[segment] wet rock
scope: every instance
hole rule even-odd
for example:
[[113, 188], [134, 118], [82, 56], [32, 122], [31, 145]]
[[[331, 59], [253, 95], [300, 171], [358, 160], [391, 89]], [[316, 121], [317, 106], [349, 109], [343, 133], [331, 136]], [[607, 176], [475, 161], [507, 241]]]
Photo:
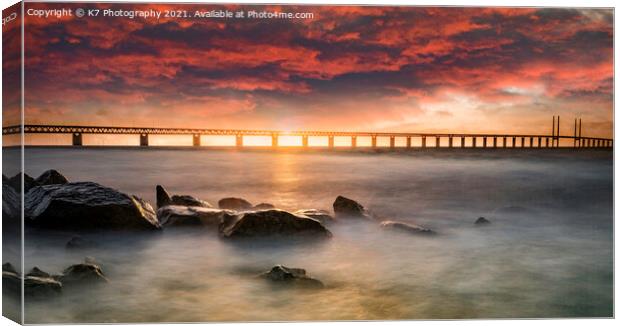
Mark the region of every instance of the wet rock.
[[[8, 184], [18, 193], [22, 192], [21, 191], [21, 180], [22, 174], [21, 172], [16, 175], [9, 179], [8, 178], [7, 184]], [[24, 173], [23, 175], [24, 179], [24, 192], [26, 192], [33, 187], [37, 185], [36, 181], [31, 177], [28, 175]]]
[[66, 177], [57, 171], [52, 169], [44, 172], [36, 179], [35, 178], [35, 183], [38, 185], [44, 185], [61, 184], [65, 184], [69, 182]]
[[85, 239], [79, 236], [73, 236], [66, 244], [66, 249], [87, 249], [97, 247], [97, 243], [96, 242], [91, 240]]
[[17, 274], [17, 272], [13, 265], [11, 263], [7, 262], [2, 265], [2, 271], [4, 272], [8, 272], [12, 273]]
[[56, 229], [106, 229], [129, 230], [154, 230], [160, 228], [155, 212], [150, 204], [135, 196], [131, 196], [93, 182], [77, 182], [73, 183], [38, 186], [31, 189], [27, 194], [25, 200], [25, 222], [32, 226]]
[[324, 224], [329, 223], [335, 222], [335, 218], [329, 214], [330, 213], [324, 210], [310, 209], [302, 209], [304, 210], [299, 210], [295, 212], [296, 215], [300, 215], [315, 219], [319, 221]]
[[168, 205], [191, 206], [199, 207], [212, 208], [211, 204], [207, 202], [188, 195], [176, 195], [170, 196], [168, 192], [161, 185], [157, 185], [156, 189], [157, 207], [160, 208]]
[[281, 265], [276, 265], [271, 270], [260, 275], [260, 277], [275, 283], [280, 284], [292, 285], [315, 288], [321, 288], [325, 285], [320, 281], [316, 279], [306, 276], [306, 270], [299, 268], [291, 268]]
[[274, 205], [267, 203], [261, 203], [256, 205], [252, 208], [255, 210], [265, 210], [274, 209], [275, 207]]
[[218, 207], [222, 209], [241, 210], [250, 210], [254, 207], [251, 203], [244, 199], [240, 198], [228, 197], [230, 198], [225, 198], [221, 199], [218, 203]]
[[99, 265], [97, 265], [91, 262], [83, 262], [85, 263], [76, 264], [69, 267], [64, 270], [62, 275], [59, 276], [58, 279], [63, 285], [67, 286], [88, 284], [107, 283], [108, 281], [104, 275]]
[[32, 268], [30, 272], [25, 275], [27, 276], [40, 277], [45, 278], [49, 278], [52, 276], [48, 273], [43, 271], [37, 267], [36, 266]]
[[437, 234], [433, 230], [416, 225], [406, 223], [402, 222], [390, 221], [385, 221], [381, 223], [381, 227], [385, 229], [406, 232], [411, 234], [428, 235], [433, 235]]
[[253, 211], [240, 214], [234, 217], [226, 218], [220, 226], [220, 235], [226, 238], [242, 238], [272, 236], [308, 236], [318, 238], [326, 238], [332, 235], [319, 221], [313, 219], [292, 214], [288, 212], [280, 210], [264, 210], [262, 211]]
[[234, 211], [210, 208], [187, 206], [169, 205], [158, 209], [157, 216], [162, 227], [181, 226], [218, 226], [228, 217], [237, 215]]
[[58, 281], [48, 276], [49, 277], [26, 276], [24, 280], [24, 292], [26, 296], [33, 297], [47, 297], [60, 294], [62, 290], [62, 284]]
[[479, 217], [474, 223], [476, 225], [487, 225], [491, 223], [490, 221], [483, 217]]
[[338, 196], [334, 202], [333, 207], [335, 214], [337, 218], [345, 218], [349, 217], [358, 218], [370, 218], [370, 215], [367, 211], [362, 205], [355, 201], [351, 199], [342, 196]]
[[22, 286], [21, 282], [21, 278], [18, 274], [14, 269], [10, 270], [5, 270], [3, 264], [2, 281], [2, 291], [9, 293], [12, 295], [16, 295], [21, 296], [21, 290]]

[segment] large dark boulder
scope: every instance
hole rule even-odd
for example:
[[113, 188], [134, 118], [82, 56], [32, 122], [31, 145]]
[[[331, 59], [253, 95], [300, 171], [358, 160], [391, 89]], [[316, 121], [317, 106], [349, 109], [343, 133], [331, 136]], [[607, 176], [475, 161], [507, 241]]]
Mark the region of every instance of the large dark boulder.
[[104, 275], [99, 265], [92, 262], [86, 261], [86, 262], [70, 266], [63, 271], [63, 274], [58, 277], [58, 279], [62, 284], [66, 286], [79, 285], [85, 285], [101, 283], [107, 283], [108, 281]]
[[249, 202], [247, 200], [240, 198], [231, 197], [227, 198], [224, 198], [218, 201], [218, 207], [222, 209], [241, 210], [249, 210], [253, 209], [253, 205]]
[[234, 211], [211, 208], [188, 206], [169, 205], [158, 209], [157, 216], [162, 227], [179, 226], [218, 226], [226, 219], [236, 215]]
[[35, 180], [36, 185], [42, 185], [61, 184], [65, 184], [69, 182], [67, 178], [56, 170], [51, 169], [44, 172], [36, 179]]
[[390, 221], [385, 221], [380, 224], [383, 229], [405, 232], [410, 234], [423, 235], [433, 235], [437, 234], [433, 230], [416, 225], [406, 223], [402, 222]]
[[311, 209], [303, 209], [295, 212], [296, 215], [300, 215], [318, 220], [319, 221], [324, 224], [329, 223], [335, 222], [335, 218], [329, 214], [329, 212], [323, 210]]
[[220, 225], [220, 235], [226, 238], [242, 238], [272, 236], [308, 236], [313, 237], [326, 238], [331, 236], [331, 232], [324, 227], [319, 221], [313, 219], [292, 214], [288, 212], [280, 210], [263, 210], [246, 212], [230, 218], [225, 218], [224, 222]]
[[161, 228], [151, 205], [136, 196], [131, 196], [93, 182], [77, 182], [73, 183], [38, 186], [31, 189], [25, 196], [25, 223], [37, 227], [59, 229], [106, 229], [129, 230], [152, 230]]
[[272, 282], [276, 284], [291, 285], [315, 288], [320, 288], [324, 287], [323, 283], [316, 279], [306, 276], [306, 270], [299, 268], [291, 268], [281, 265], [275, 265], [270, 271], [260, 274], [260, 278], [261, 277]]
[[176, 195], [170, 196], [168, 192], [161, 185], [157, 185], [156, 189], [157, 207], [159, 208], [170, 205], [189, 206], [210, 208], [213, 206], [207, 202], [188, 195]]
[[10, 219], [21, 219], [21, 207], [20, 194], [12, 187], [6, 183], [2, 183], [2, 210], [3, 222], [5, 218]]
[[338, 196], [334, 202], [333, 205], [334, 212], [337, 218], [370, 218], [370, 215], [367, 211], [362, 205], [355, 201], [351, 199], [342, 196]]
[[21, 172], [11, 178], [9, 178], [7, 182], [17, 193], [21, 193], [21, 181], [22, 175], [23, 173], [24, 181], [24, 192], [26, 192], [33, 187], [37, 185], [36, 181], [31, 177], [27, 174]]

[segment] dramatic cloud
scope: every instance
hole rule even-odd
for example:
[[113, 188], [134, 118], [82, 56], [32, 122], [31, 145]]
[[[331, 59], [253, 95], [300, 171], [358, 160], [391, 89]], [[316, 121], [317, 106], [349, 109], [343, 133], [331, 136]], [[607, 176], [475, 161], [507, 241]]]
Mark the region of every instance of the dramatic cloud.
[[[549, 132], [551, 115], [560, 115], [567, 121], [580, 116], [586, 123], [586, 135], [610, 137], [612, 133], [613, 73], [613, 10], [600, 9], [372, 7], [161, 5], [98, 4], [99, 8], [127, 9], [244, 10], [314, 13], [314, 19], [286, 19], [112, 18], [106, 17], [48, 19], [26, 16], [26, 115], [30, 123], [56, 123], [237, 128], [405, 131]], [[60, 8], [72, 5], [28, 3], [27, 8]], [[567, 134], [573, 127], [565, 124], [562, 131]]]

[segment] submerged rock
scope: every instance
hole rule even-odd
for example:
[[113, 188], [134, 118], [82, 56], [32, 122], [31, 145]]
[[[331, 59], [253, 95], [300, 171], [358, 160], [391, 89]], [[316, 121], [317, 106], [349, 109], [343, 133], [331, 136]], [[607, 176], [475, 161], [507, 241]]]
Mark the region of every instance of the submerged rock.
[[250, 210], [254, 207], [251, 203], [244, 199], [240, 198], [228, 197], [230, 198], [224, 198], [218, 201], [218, 207], [222, 209], [241, 210]]
[[135, 196], [131, 196], [93, 182], [77, 182], [73, 183], [40, 186], [34, 187], [26, 194], [25, 203], [25, 222], [37, 227], [63, 229], [112, 229], [135, 230], [154, 230], [160, 228], [156, 215], [150, 204]]
[[91, 262], [83, 262], [85, 263], [76, 264], [69, 267], [64, 270], [62, 275], [59, 276], [58, 279], [64, 286], [98, 283], [107, 283], [108, 281], [104, 274], [99, 266]]
[[487, 225], [491, 223], [490, 221], [483, 217], [479, 217], [474, 223], [476, 225]]
[[316, 279], [308, 277], [306, 274], [306, 270], [299, 268], [291, 268], [281, 265], [276, 265], [271, 270], [260, 275], [260, 277], [278, 284], [296, 285], [300, 286], [316, 288], [321, 288], [325, 285], [320, 281]]
[[334, 202], [333, 207], [335, 214], [337, 218], [347, 217], [362, 218], [370, 218], [371, 216], [363, 206], [357, 202], [351, 199], [342, 196], [338, 196]]
[[52, 169], [44, 172], [36, 179], [35, 180], [36, 185], [44, 185], [61, 184], [65, 184], [69, 182], [66, 177], [57, 171]]
[[411, 234], [430, 235], [434, 235], [437, 233], [430, 229], [415, 225], [402, 222], [390, 221], [385, 221], [381, 223], [381, 227], [385, 229], [401, 231], [406, 232]]
[[36, 266], [31, 269], [31, 270], [26, 276], [40, 277], [47, 278], [51, 277], [52, 276], [48, 273], [43, 271], [37, 267]]
[[256, 205], [252, 208], [255, 210], [264, 210], [275, 209], [275, 206], [271, 204], [267, 203], [261, 203]]
[[2, 271], [4, 272], [8, 272], [12, 273], [17, 274], [17, 272], [13, 265], [11, 263], [7, 262], [2, 265]]
[[91, 240], [85, 239], [79, 236], [73, 236], [66, 244], [66, 249], [85, 249], [97, 247], [97, 243], [96, 242]]
[[26, 296], [33, 297], [47, 297], [53, 295], [57, 295], [61, 293], [62, 289], [62, 283], [50, 277], [26, 276], [24, 280], [24, 292]]
[[234, 211], [211, 208], [197, 207], [187, 206], [169, 205], [158, 209], [157, 216], [162, 227], [177, 226], [192, 226], [196, 225], [203, 226], [219, 226], [227, 217], [231, 217], [236, 215]]
[[159, 208], [170, 205], [189, 206], [210, 208], [213, 206], [207, 202], [188, 195], [176, 195], [170, 196], [168, 192], [161, 185], [157, 185], [156, 189], [157, 207]]
[[220, 226], [220, 235], [226, 238], [239, 238], [269, 236], [295, 236], [330, 237], [331, 233], [318, 221], [313, 219], [292, 214], [287, 211], [275, 210], [268, 210], [247, 212], [234, 217], [226, 218]]
[[310, 209], [303, 209], [295, 212], [296, 215], [300, 215], [315, 219], [319, 221], [324, 224], [326, 223], [330, 223], [335, 221], [335, 218], [328, 213], [328, 212], [324, 210]]

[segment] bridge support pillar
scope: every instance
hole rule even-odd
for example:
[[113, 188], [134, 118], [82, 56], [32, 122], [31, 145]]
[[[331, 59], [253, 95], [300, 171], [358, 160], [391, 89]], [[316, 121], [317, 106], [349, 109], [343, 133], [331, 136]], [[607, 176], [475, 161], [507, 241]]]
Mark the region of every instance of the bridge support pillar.
[[453, 146], [453, 137], [450, 136], [449, 139], [448, 144], [449, 148], [452, 148]]
[[435, 147], [438, 148], [440, 147], [440, 137], [436, 137]]
[[493, 137], [493, 148], [497, 148], [497, 137]]
[[503, 137], [502, 141], [502, 145], [505, 149], [507, 147], [506, 140], [507, 142], [507, 138], [505, 137]]
[[516, 146], [516, 137], [512, 137], [512, 147], [515, 148]]
[[371, 136], [371, 144], [372, 148], [376, 148], [377, 146], [377, 136]]
[[351, 141], [351, 146], [352, 148], [356, 148], [357, 146], [357, 138], [356, 136], [352, 136]]
[[390, 148], [393, 149], [395, 148], [395, 138], [394, 136], [390, 136]]
[[534, 138], [532, 137], [530, 137], [530, 141], [529, 144], [530, 142], [530, 147], [534, 147]]
[[426, 146], [426, 137], [422, 137], [421, 139], [422, 143], [422, 148], [425, 148]]
[[72, 136], [72, 145], [75, 146], [81, 146], [83, 145], [82, 138], [82, 134], [80, 133], [73, 133]]
[[486, 148], [487, 146], [487, 137], [483, 137], [483, 148]]
[[331, 149], [335, 148], [334, 147], [334, 136], [328, 136], [328, 147]]
[[521, 137], [521, 147], [525, 147], [525, 138], [523, 137]]
[[244, 146], [243, 141], [243, 135], [239, 134], [238, 133], [235, 137], [236, 145], [237, 148], [242, 148]]
[[541, 137], [538, 137], [537, 140], [537, 147], [541, 148], [540, 147], [542, 146], [542, 142]]
[[411, 148], [412, 143], [411, 142], [411, 137], [406, 137], [406, 146], [407, 148]]
[[549, 147], [549, 139], [547, 136], [545, 139], [545, 147]]
[[199, 134], [195, 134], [194, 136], [193, 134], [193, 146], [201, 146], [201, 136]]
[[271, 145], [273, 147], [278, 147], [278, 136], [277, 134], [273, 134], [272, 136], [272, 140]]
[[465, 147], [465, 137], [461, 137], [460, 142], [460, 147], [463, 148]]
[[140, 134], [140, 146], [149, 146], [148, 135], [149, 134]]
[[476, 145], [477, 137], [472, 137], [472, 147], [475, 148], [476, 148]]

